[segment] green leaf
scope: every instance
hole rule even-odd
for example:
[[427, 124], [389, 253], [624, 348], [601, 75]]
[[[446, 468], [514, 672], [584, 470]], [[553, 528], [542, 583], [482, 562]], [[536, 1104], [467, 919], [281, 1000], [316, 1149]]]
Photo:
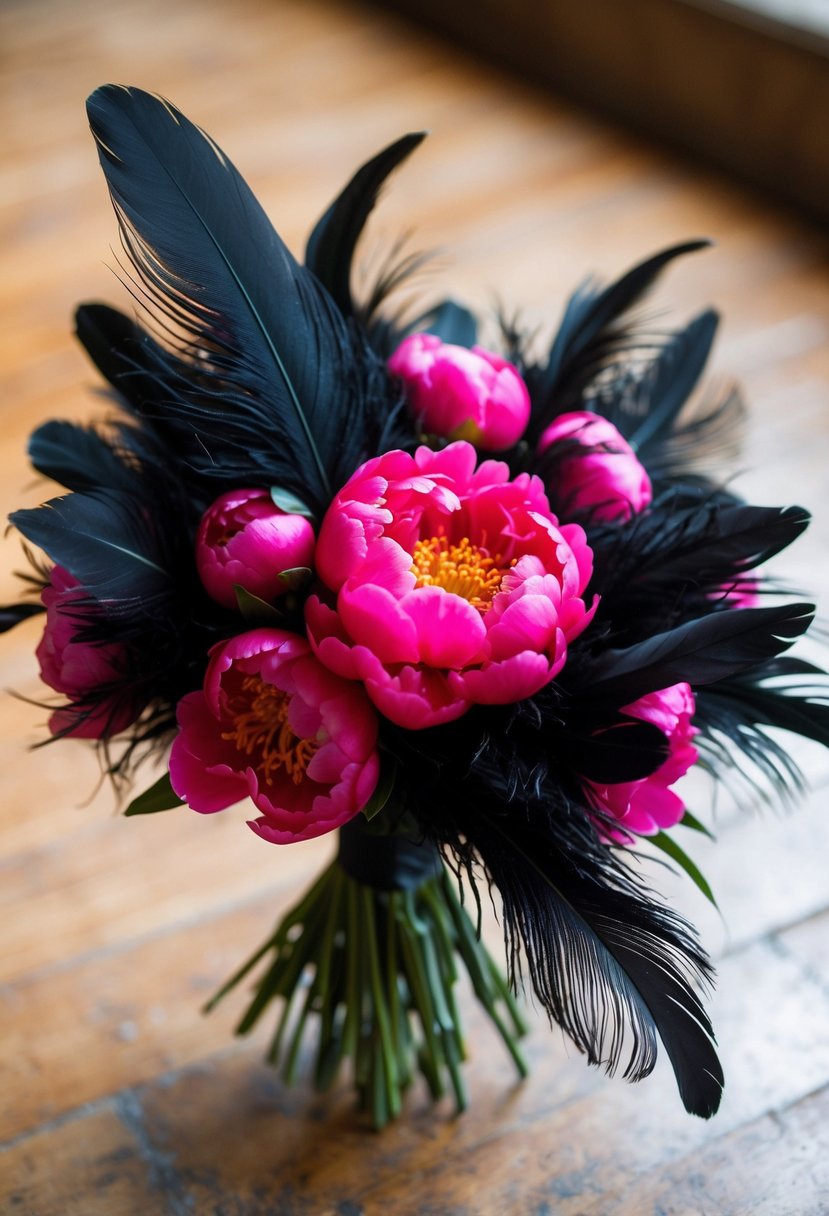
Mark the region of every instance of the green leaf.
[[239, 610], [245, 621], [251, 624], [281, 624], [283, 620], [283, 615], [277, 608], [258, 597], [247, 591], [241, 585], [233, 584]]
[[184, 805], [183, 800], [177, 796], [171, 785], [169, 773], [165, 772], [152, 786], [134, 799], [126, 809], [124, 813], [127, 817], [132, 816], [156, 813]]
[[292, 567], [279, 573], [278, 577], [286, 586], [290, 590], [297, 590], [303, 587], [310, 579], [312, 575], [311, 567]]
[[702, 834], [712, 840], [716, 839], [712, 832], [700, 821], [686, 809], [683, 817], [678, 826], [686, 827]]
[[685, 871], [702, 893], [719, 912], [718, 906], [710, 886], [694, 862], [675, 841], [663, 831], [649, 838], [650, 842], [669, 856]]
[[362, 812], [367, 821], [374, 819], [384, 808], [388, 802], [393, 790], [396, 778], [396, 765], [392, 760], [383, 764], [378, 782], [374, 792]]
[[270, 487], [270, 495], [275, 505], [282, 511], [288, 514], [300, 515], [314, 521], [314, 514], [312, 509], [293, 493], [280, 487]]

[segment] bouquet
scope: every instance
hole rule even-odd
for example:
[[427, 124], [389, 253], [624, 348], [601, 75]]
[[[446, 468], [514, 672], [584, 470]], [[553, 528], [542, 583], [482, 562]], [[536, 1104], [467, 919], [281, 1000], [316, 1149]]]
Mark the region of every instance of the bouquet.
[[[810, 604], [786, 602], [764, 567], [808, 525], [804, 509], [749, 506], [710, 474], [712, 461], [728, 447], [740, 405], [736, 396], [688, 407], [718, 326], [710, 309], [676, 332], [654, 335], [633, 311], [663, 267], [706, 244], [696, 240], [659, 252], [607, 287], [588, 281], [571, 296], [555, 335], [544, 341], [501, 316], [493, 349], [479, 345], [476, 317], [449, 299], [413, 317], [394, 298], [418, 259], [392, 260], [362, 293], [352, 283], [354, 249], [384, 181], [423, 139], [409, 134], [363, 165], [312, 230], [302, 264], [291, 255], [224, 152], [170, 103], [136, 89], [106, 85], [89, 98], [88, 114], [130, 267], [124, 273], [146, 324], [98, 303], [77, 310], [77, 336], [112, 389], [110, 417], [94, 426], [48, 421], [29, 440], [31, 464], [67, 492], [10, 518], [28, 546], [28, 595], [2, 610], [3, 627], [45, 613], [37, 655], [43, 680], [57, 695], [48, 724], [51, 738], [92, 740], [117, 790], [134, 789], [145, 760], [164, 760], [163, 776], [129, 802], [127, 816], [184, 807], [206, 815], [249, 801], [249, 827], [269, 846], [339, 833], [333, 862], [219, 994], [256, 976], [239, 1032], [276, 1013], [269, 1058], [290, 1081], [311, 1038], [314, 1084], [325, 1090], [346, 1063], [375, 1127], [394, 1118], [415, 1075], [464, 1106], [464, 1042], [455, 989], [463, 971], [521, 1074], [523, 1021], [515, 993], [523, 984], [590, 1062], [637, 1081], [652, 1070], [661, 1039], [687, 1111], [707, 1118], [717, 1110], [724, 1080], [703, 999], [713, 971], [693, 928], [650, 890], [638, 864], [643, 839], [712, 895], [674, 829], [707, 830], [687, 808], [676, 782], [694, 765], [764, 793], [796, 791], [799, 777], [777, 729], [829, 743], [829, 699], [818, 668], [785, 653], [813, 619]], [[496, 897], [506, 952], [503, 972], [479, 939], [482, 899]]]

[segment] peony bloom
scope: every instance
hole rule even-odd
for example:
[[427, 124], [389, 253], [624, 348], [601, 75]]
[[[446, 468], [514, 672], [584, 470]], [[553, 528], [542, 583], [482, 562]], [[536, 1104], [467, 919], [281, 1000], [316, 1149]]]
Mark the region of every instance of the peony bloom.
[[549, 450], [547, 488], [554, 506], [562, 516], [578, 513], [589, 513], [597, 522], [624, 522], [648, 506], [652, 498], [651, 480], [630, 446], [610, 421], [594, 413], [579, 411], [561, 415], [543, 432], [539, 444], [539, 455], [560, 444], [560, 453]]
[[515, 367], [504, 359], [477, 346], [470, 349], [445, 343], [434, 335], [419, 332], [405, 339], [388, 362], [389, 370], [404, 380], [410, 410], [426, 432], [442, 437], [467, 440], [490, 451], [506, 450], [517, 442], [526, 428], [530, 413], [529, 392]]
[[139, 711], [125, 683], [127, 653], [120, 644], [82, 640], [81, 636], [102, 614], [75, 578], [63, 567], [57, 565], [52, 568], [49, 581], [40, 595], [46, 611], [45, 631], [36, 651], [42, 681], [69, 699], [70, 704], [57, 709], [50, 717], [49, 728], [52, 734], [87, 739], [109, 738], [126, 729], [135, 719]]
[[314, 547], [314, 532], [306, 517], [279, 511], [266, 489], [240, 489], [223, 494], [206, 511], [199, 525], [195, 548], [196, 565], [202, 582], [210, 597], [228, 609], [235, 609], [237, 605], [234, 584], [259, 598], [271, 602], [289, 589], [279, 576], [288, 569], [311, 566]]
[[487, 460], [476, 469], [476, 450], [463, 441], [436, 452], [422, 446], [414, 456], [395, 450], [364, 463], [336, 496], [322, 523], [316, 554], [318, 575], [336, 598], [334, 606], [315, 595], [305, 604], [309, 639], [322, 662], [342, 676], [363, 681], [371, 699], [388, 719], [412, 730], [454, 720], [474, 704], [507, 704], [534, 694], [554, 677], [566, 660], [567, 644], [584, 629], [593, 615], [581, 598], [592, 572], [592, 555], [580, 526], [558, 527], [538, 478], [523, 474], [511, 481], [506, 463]]
[[640, 780], [603, 786], [587, 782], [595, 806], [616, 819], [621, 829], [618, 839], [628, 839], [627, 834], [652, 835], [675, 825], [682, 819], [685, 809], [683, 801], [671, 788], [695, 763], [698, 753], [691, 741], [698, 732], [691, 724], [695, 708], [694, 696], [688, 683], [680, 683], [649, 694], [622, 708], [622, 713], [657, 726], [668, 738], [669, 756], [655, 772]]
[[203, 689], [186, 695], [176, 708], [180, 731], [172, 746], [169, 769], [174, 791], [193, 809], [204, 814], [219, 811], [249, 796], [262, 816], [248, 825], [262, 838], [278, 844], [307, 839], [332, 831], [356, 815], [367, 804], [378, 780], [379, 762], [376, 750], [377, 718], [360, 686], [341, 680], [316, 660], [304, 638], [279, 629], [260, 628], [236, 636], [212, 649]]

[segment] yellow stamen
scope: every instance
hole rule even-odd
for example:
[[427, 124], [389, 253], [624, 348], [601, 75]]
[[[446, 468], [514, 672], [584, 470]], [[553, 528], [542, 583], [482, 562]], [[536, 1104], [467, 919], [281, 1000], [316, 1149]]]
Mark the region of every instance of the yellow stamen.
[[260, 755], [255, 766], [260, 777], [268, 783], [281, 767], [296, 785], [303, 780], [308, 764], [320, 745], [315, 739], [297, 739], [288, 722], [288, 698], [285, 693], [254, 675], [243, 677], [240, 695], [234, 698], [236, 704], [233, 708], [234, 725], [232, 730], [222, 733], [222, 739], [234, 743], [239, 750], [249, 757], [256, 752]]
[[492, 599], [499, 590], [504, 573], [515, 563], [515, 559], [506, 564], [500, 554], [492, 556], [472, 543], [468, 538], [463, 538], [456, 544], [450, 544], [445, 536], [436, 536], [418, 540], [414, 546], [412, 570], [416, 577], [416, 587], [437, 586], [468, 601], [483, 614], [489, 609]]

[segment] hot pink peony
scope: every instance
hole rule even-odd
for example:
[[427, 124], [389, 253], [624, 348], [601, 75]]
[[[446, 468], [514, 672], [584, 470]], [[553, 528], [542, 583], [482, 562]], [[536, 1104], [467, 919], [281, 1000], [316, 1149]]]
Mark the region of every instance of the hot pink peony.
[[435, 335], [419, 333], [405, 338], [388, 362], [389, 370], [405, 382], [409, 408], [426, 432], [450, 439], [465, 439], [490, 451], [500, 451], [512, 447], [525, 431], [530, 413], [530, 401], [528, 391], [516, 368], [504, 359], [477, 346], [470, 349], [444, 343]]
[[281, 630], [261, 628], [238, 635], [212, 649], [203, 690], [186, 695], [179, 703], [177, 713], [180, 731], [172, 746], [169, 775], [175, 792], [198, 813], [217, 812], [249, 796], [262, 816], [248, 825], [261, 837], [275, 843], [288, 843], [328, 833], [355, 816], [367, 803], [378, 780], [379, 762], [376, 750], [377, 718], [361, 687], [340, 679], [316, 660], [304, 638]]
[[279, 575], [288, 569], [310, 566], [314, 548], [314, 534], [310, 522], [301, 515], [285, 513], [278, 509], [266, 489], [239, 489], [221, 495], [204, 514], [198, 530], [195, 549], [196, 564], [204, 587], [212, 598], [227, 608], [234, 609], [237, 605], [234, 584], [270, 603], [289, 589]]
[[595, 520], [602, 522], [626, 521], [650, 504], [652, 497], [651, 480], [630, 446], [610, 421], [594, 413], [579, 411], [561, 415], [543, 432], [539, 444], [539, 454], [560, 444], [560, 457], [554, 450], [549, 452], [551, 462], [547, 485], [552, 502], [561, 515], [589, 512]]
[[638, 781], [606, 785], [588, 784], [597, 807], [617, 820], [623, 830], [618, 838], [627, 839], [627, 833], [653, 835], [676, 824], [682, 819], [685, 809], [682, 799], [671, 787], [695, 764], [698, 752], [691, 741], [698, 732], [690, 723], [696, 708], [692, 691], [688, 683], [680, 683], [649, 694], [622, 708], [622, 713], [657, 726], [668, 738], [669, 756], [654, 773]]
[[50, 717], [49, 728], [53, 734], [89, 739], [109, 738], [126, 729], [136, 718], [139, 710], [129, 693], [125, 680], [127, 655], [121, 644], [101, 643], [81, 640], [80, 634], [94, 624], [101, 611], [89, 598], [77, 580], [63, 567], [56, 565], [51, 572], [49, 583], [43, 589], [41, 598], [46, 610], [46, 627], [36, 651], [41, 677], [46, 684], [69, 699], [70, 704], [57, 709]]
[[593, 615], [581, 598], [592, 572], [592, 555], [580, 526], [558, 527], [538, 478], [523, 474], [510, 481], [507, 464], [487, 460], [476, 469], [475, 448], [461, 441], [436, 452], [422, 446], [415, 455], [393, 450], [364, 464], [336, 496], [323, 521], [316, 552], [317, 572], [336, 598], [334, 606], [312, 595], [305, 606], [309, 638], [320, 660], [343, 677], [362, 680], [373, 702], [390, 720], [412, 730], [459, 718], [473, 703], [506, 704], [530, 696], [550, 681], [565, 663], [567, 644], [583, 630]]

